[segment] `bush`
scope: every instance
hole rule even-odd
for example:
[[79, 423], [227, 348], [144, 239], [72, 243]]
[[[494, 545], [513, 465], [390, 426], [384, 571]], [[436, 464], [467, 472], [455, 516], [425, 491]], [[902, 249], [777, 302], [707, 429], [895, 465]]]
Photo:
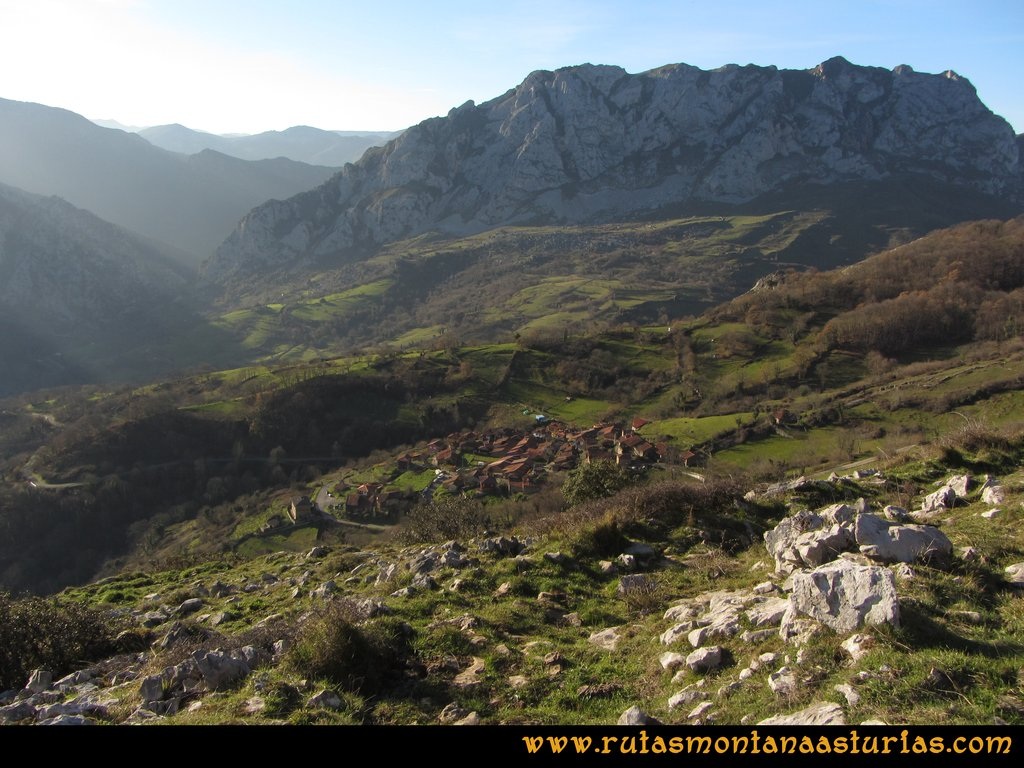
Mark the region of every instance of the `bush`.
[[428, 504], [415, 507], [406, 518], [402, 538], [413, 543], [446, 541], [453, 539], [467, 538], [481, 534], [490, 526], [490, 519], [481, 503], [458, 496], [445, 496], [433, 500]]
[[563, 497], [571, 507], [591, 500], [609, 497], [635, 482], [638, 477], [610, 461], [598, 461], [588, 464], [582, 464], [570, 472], [562, 488]]
[[122, 627], [104, 612], [54, 598], [27, 597], [16, 598], [0, 590], [0, 690], [22, 687], [33, 669], [44, 668], [61, 677], [90, 662], [116, 652], [115, 638]]
[[304, 626], [285, 659], [285, 666], [304, 677], [327, 680], [343, 689], [365, 695], [376, 693], [398, 672], [404, 659], [405, 643], [400, 626], [386, 617], [359, 623], [360, 618], [353, 605], [345, 601], [336, 601], [329, 604], [322, 613]]

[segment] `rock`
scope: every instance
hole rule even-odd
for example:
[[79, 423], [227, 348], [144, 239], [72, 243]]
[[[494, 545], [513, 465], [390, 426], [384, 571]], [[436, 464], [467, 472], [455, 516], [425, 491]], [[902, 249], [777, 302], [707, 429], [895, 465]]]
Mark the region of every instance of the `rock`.
[[225, 584], [218, 580], [216, 580], [209, 589], [210, 594], [212, 597], [219, 598], [225, 597], [229, 595], [234, 591], [233, 588]]
[[512, 689], [516, 689], [523, 688], [529, 684], [529, 678], [523, 675], [514, 675], [508, 678], [508, 683]]
[[632, 593], [650, 591], [656, 588], [657, 582], [652, 578], [645, 574], [630, 574], [620, 578], [617, 588], [617, 594], [621, 596]]
[[580, 616], [577, 612], [571, 612], [566, 614], [562, 618], [562, 623], [567, 626], [582, 627], [582, 620]]
[[752, 625], [757, 627], [772, 626], [779, 626], [790, 602], [785, 598], [771, 598], [762, 603], [755, 605], [746, 611], [746, 616]]
[[707, 701], [699, 704], [688, 713], [687, 718], [693, 720], [704, 716], [713, 706], [712, 702]]
[[792, 621], [800, 616], [807, 616], [839, 632], [850, 632], [864, 625], [891, 624], [898, 627], [900, 619], [899, 606], [893, 573], [883, 567], [858, 565], [844, 560], [840, 560], [820, 567], [811, 572], [794, 574], [788, 608], [779, 633], [785, 639], [789, 638]]
[[478, 712], [474, 711], [469, 713], [464, 717], [453, 722], [452, 725], [457, 726], [475, 726], [481, 724], [481, 719]]
[[999, 509], [993, 509], [980, 513], [980, 517], [987, 519], [992, 519], [999, 515], [1000, 511]]
[[847, 684], [838, 684], [834, 686], [834, 690], [841, 694], [846, 699], [847, 703], [850, 707], [854, 707], [858, 705], [861, 697], [851, 685]]
[[495, 591], [493, 594], [497, 597], [502, 597], [509, 594], [512, 590], [512, 586], [510, 582], [503, 582]]
[[991, 506], [1004, 504], [1006, 500], [1006, 492], [1002, 485], [991, 485], [985, 487], [982, 493], [982, 501]]
[[209, 622], [211, 626], [218, 626], [224, 623], [238, 619], [240, 615], [233, 612], [227, 611], [223, 611], [215, 613], [211, 616]]
[[391, 613], [391, 609], [381, 600], [373, 598], [366, 598], [356, 602], [355, 607], [358, 614], [363, 618], [368, 619]]
[[969, 475], [964, 474], [950, 477], [943, 485], [952, 489], [958, 498], [965, 498], [975, 483], [973, 478]]
[[560, 552], [544, 552], [544, 559], [552, 563], [566, 567], [573, 564], [572, 558], [567, 555]]
[[739, 680], [744, 681], [748, 679], [754, 675], [755, 670], [748, 667], [741, 670], [738, 674]]
[[163, 700], [165, 696], [165, 691], [162, 676], [158, 675], [152, 675], [145, 678], [140, 687], [140, 695], [144, 705]]
[[622, 712], [617, 721], [617, 725], [624, 726], [636, 726], [661, 725], [660, 721], [648, 715], [645, 711], [635, 705]]
[[0, 708], [0, 723], [7, 724], [12, 724], [36, 719], [37, 711], [36, 707], [24, 701], [23, 701]]
[[629, 545], [623, 550], [623, 554], [630, 555], [641, 561], [649, 561], [657, 558], [658, 554], [656, 550], [648, 544], [639, 542], [634, 542]]
[[962, 561], [966, 563], [976, 562], [980, 562], [982, 559], [981, 551], [974, 547], [969, 546], [961, 548], [959, 552], [959, 556]]
[[635, 556], [628, 554], [622, 554], [616, 559], [616, 563], [628, 572], [636, 570], [639, 566]]
[[143, 615], [142, 626], [148, 628], [152, 628], [164, 623], [169, 619], [168, 615], [161, 611], [151, 611], [146, 613]]
[[259, 696], [255, 696], [247, 699], [242, 706], [242, 711], [247, 714], [253, 715], [258, 714], [266, 709], [266, 702], [264, 698]]
[[470, 711], [465, 709], [457, 704], [453, 702], [445, 706], [440, 713], [438, 717], [439, 724], [453, 724], [457, 721], [462, 719], [469, 715]]
[[875, 560], [888, 563], [897, 562], [909, 563], [918, 561], [941, 565], [948, 564], [952, 555], [953, 547], [949, 539], [937, 528], [927, 525], [902, 525], [894, 524], [870, 514], [857, 516], [854, 529], [854, 537], [861, 553]]
[[619, 626], [604, 629], [593, 633], [589, 636], [588, 640], [595, 645], [606, 650], [615, 651], [621, 638], [618, 632]]
[[883, 514], [886, 519], [898, 523], [906, 523], [911, 522], [912, 519], [907, 510], [901, 507], [893, 505], [887, 505], [883, 510]]
[[606, 560], [601, 560], [598, 565], [599, 571], [602, 575], [609, 576], [615, 575], [618, 570], [613, 562]]
[[191, 598], [184, 601], [175, 609], [174, 614], [178, 616], [186, 616], [199, 611], [204, 606], [204, 602], [202, 598]]
[[419, 573], [414, 576], [411, 586], [412, 587], [431, 591], [440, 588], [437, 582], [431, 574]]
[[700, 648], [694, 651], [686, 657], [685, 663], [691, 670], [698, 673], [710, 671], [718, 667], [722, 661], [722, 649], [718, 645], [705, 648]]
[[905, 581], [913, 580], [916, 576], [914, 571], [907, 563], [898, 563], [891, 568], [896, 578]]
[[919, 511], [925, 513], [948, 509], [952, 508], [955, 504], [957, 497], [956, 492], [948, 486], [944, 486], [935, 492], [925, 497]]
[[777, 630], [769, 628], [761, 630], [746, 630], [740, 635], [740, 639], [745, 643], [750, 644], [759, 644], [778, 634]]
[[[774, 558], [777, 573], [788, 574], [802, 567], [813, 567], [832, 560], [841, 552], [853, 545], [853, 538], [848, 526], [849, 508], [845, 505], [837, 505], [829, 508], [830, 519], [809, 511], [802, 511], [782, 520], [776, 528], [764, 534], [765, 546]], [[845, 522], [830, 522], [835, 519], [839, 519]]]
[[673, 606], [666, 610], [663, 616], [665, 621], [683, 622], [687, 620], [696, 618], [701, 612], [700, 607], [688, 602]]
[[851, 657], [856, 662], [868, 654], [875, 643], [873, 636], [862, 634], [854, 634], [842, 643], [841, 646]]
[[689, 688], [679, 691], [668, 699], [668, 709], [672, 710], [704, 700], [708, 699], [708, 693], [704, 691], [696, 689]]
[[313, 598], [326, 599], [337, 592], [337, 585], [333, 580], [329, 580], [312, 590], [310, 594]]
[[326, 547], [320, 546], [313, 546], [306, 555], [305, 559], [309, 560], [314, 559], [318, 559], [324, 557], [328, 551]]
[[308, 699], [306, 706], [310, 708], [317, 708], [335, 710], [341, 710], [343, 702], [340, 696], [334, 691], [327, 689], [323, 689]]
[[776, 696], [786, 697], [791, 696], [796, 694], [799, 688], [799, 681], [794, 670], [787, 666], [785, 666], [780, 669], [770, 674], [768, 678], [768, 686]]
[[41, 720], [37, 725], [54, 726], [74, 726], [95, 725], [96, 721], [79, 714], [61, 714], [55, 717]]
[[515, 537], [508, 537], [502, 536], [493, 538], [486, 539], [480, 543], [479, 547], [481, 551], [494, 553], [509, 556], [515, 556], [521, 553], [527, 547]]
[[53, 677], [51, 670], [37, 669], [32, 671], [28, 680], [25, 686], [26, 689], [35, 693], [40, 693], [49, 689], [52, 685]]
[[1006, 582], [1015, 587], [1024, 587], [1024, 561], [1007, 566], [1004, 570], [1005, 575], [1004, 578]]
[[383, 567], [382, 567], [376, 578], [375, 583], [378, 585], [389, 583], [395, 579], [399, 572], [399, 566], [395, 563], [391, 563]]
[[978, 611], [960, 610], [958, 611], [952, 611], [948, 613], [948, 617], [970, 624], [978, 625], [983, 623], [983, 617]]
[[250, 672], [250, 667], [246, 662], [219, 651], [197, 651], [192, 657], [210, 690], [217, 690], [225, 688], [247, 676]]
[[659, 658], [659, 662], [664, 670], [672, 671], [686, 663], [686, 657], [681, 654], [673, 652], [664, 652]]
[[834, 703], [816, 703], [800, 711], [787, 715], [777, 715], [761, 721], [757, 725], [817, 726], [828, 725], [845, 725], [846, 723], [842, 707]]
[[766, 581], [758, 584], [752, 588], [752, 593], [759, 595], [766, 595], [778, 591], [778, 587], [771, 581]]
[[465, 670], [459, 673], [453, 680], [453, 685], [460, 687], [470, 687], [479, 684], [481, 681], [480, 677], [485, 669], [485, 661], [481, 658], [473, 656], [470, 666]]

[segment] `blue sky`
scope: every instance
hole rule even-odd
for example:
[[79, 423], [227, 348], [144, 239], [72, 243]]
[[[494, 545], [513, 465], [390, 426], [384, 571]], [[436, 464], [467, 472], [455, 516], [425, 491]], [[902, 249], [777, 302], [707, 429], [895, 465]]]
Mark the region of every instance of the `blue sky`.
[[660, 2], [595, 0], [512, 0], [500, 6], [473, 2], [386, 2], [329, 0], [0, 0], [0, 97], [62, 106], [92, 118], [111, 118], [133, 126], [177, 122], [213, 132], [255, 132], [301, 124], [337, 129], [398, 129], [445, 112], [469, 99], [481, 102], [507, 91], [532, 71], [584, 63], [618, 64], [632, 73], [679, 61], [709, 69], [733, 62], [806, 69], [837, 54], [855, 63], [890, 68], [903, 63], [925, 73], [952, 69], [971, 80], [983, 101], [1024, 133], [1024, 3], [1019, 0], [862, 0], [856, 3], [789, 1]]

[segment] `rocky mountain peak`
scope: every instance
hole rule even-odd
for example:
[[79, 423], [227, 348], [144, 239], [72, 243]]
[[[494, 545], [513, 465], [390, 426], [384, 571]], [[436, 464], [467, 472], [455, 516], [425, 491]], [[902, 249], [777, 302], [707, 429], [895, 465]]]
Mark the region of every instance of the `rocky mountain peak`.
[[529, 74], [520, 85], [481, 105], [469, 101], [443, 117], [424, 121], [378, 151], [372, 151], [319, 188], [286, 201], [273, 201], [252, 211], [206, 266], [206, 277], [221, 284], [237, 277], [351, 259], [393, 240], [431, 230], [460, 234], [506, 224], [607, 220], [694, 201], [737, 203], [800, 184], [824, 184], [916, 175], [986, 193], [1019, 199], [1022, 188], [1020, 153], [1012, 128], [982, 105], [969, 81], [953, 74], [927, 75], [904, 65], [892, 70], [858, 66], [836, 56], [807, 71], [732, 65], [709, 71], [678, 63], [632, 76], [619, 67], [587, 64]]

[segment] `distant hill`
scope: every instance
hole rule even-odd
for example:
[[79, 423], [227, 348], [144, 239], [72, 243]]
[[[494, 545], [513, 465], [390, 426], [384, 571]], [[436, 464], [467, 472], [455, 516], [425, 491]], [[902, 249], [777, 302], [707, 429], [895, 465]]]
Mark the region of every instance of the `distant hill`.
[[194, 154], [206, 149], [212, 149], [227, 155], [247, 160], [258, 160], [282, 157], [314, 165], [339, 167], [359, 159], [368, 148], [382, 145], [399, 134], [399, 132], [334, 132], [306, 126], [295, 126], [282, 131], [270, 131], [248, 136], [224, 136], [194, 130], [178, 124], [173, 124], [140, 129], [137, 133], [154, 145], [167, 150], [187, 154]]
[[320, 187], [285, 201], [272, 201], [252, 211], [204, 268], [207, 279], [224, 286], [282, 274], [306, 275], [366, 257], [385, 244], [427, 232], [464, 235], [506, 225], [580, 224], [663, 216], [665, 211], [698, 206], [717, 212], [757, 198], [812, 187], [826, 195], [830, 184], [916, 179], [1021, 205], [1023, 187], [1019, 145], [1010, 125], [983, 105], [970, 82], [954, 73], [922, 74], [904, 65], [891, 70], [857, 66], [835, 57], [808, 71], [732, 65], [709, 71], [678, 63], [631, 76], [619, 67], [584, 65], [534, 73], [504, 95], [480, 105], [468, 102], [444, 117], [424, 121], [342, 171]]
[[38, 194], [57, 195], [109, 221], [179, 249], [181, 262], [193, 267], [210, 255], [243, 215], [254, 206], [270, 199], [283, 199], [321, 183], [333, 173], [333, 169], [308, 165], [283, 158], [250, 162], [210, 151], [188, 156], [161, 150], [135, 134], [101, 127], [75, 113], [46, 106], [0, 99], [0, 182]]
[[[162, 250], [137, 235], [102, 220], [55, 197], [44, 198], [0, 184], [0, 395], [60, 384], [115, 381], [154, 375], [187, 363], [198, 364], [205, 346], [192, 332], [201, 324], [197, 316], [180, 297], [188, 281], [187, 272]], [[168, 355], [167, 348], [184, 335], [197, 340], [196, 348]]]

